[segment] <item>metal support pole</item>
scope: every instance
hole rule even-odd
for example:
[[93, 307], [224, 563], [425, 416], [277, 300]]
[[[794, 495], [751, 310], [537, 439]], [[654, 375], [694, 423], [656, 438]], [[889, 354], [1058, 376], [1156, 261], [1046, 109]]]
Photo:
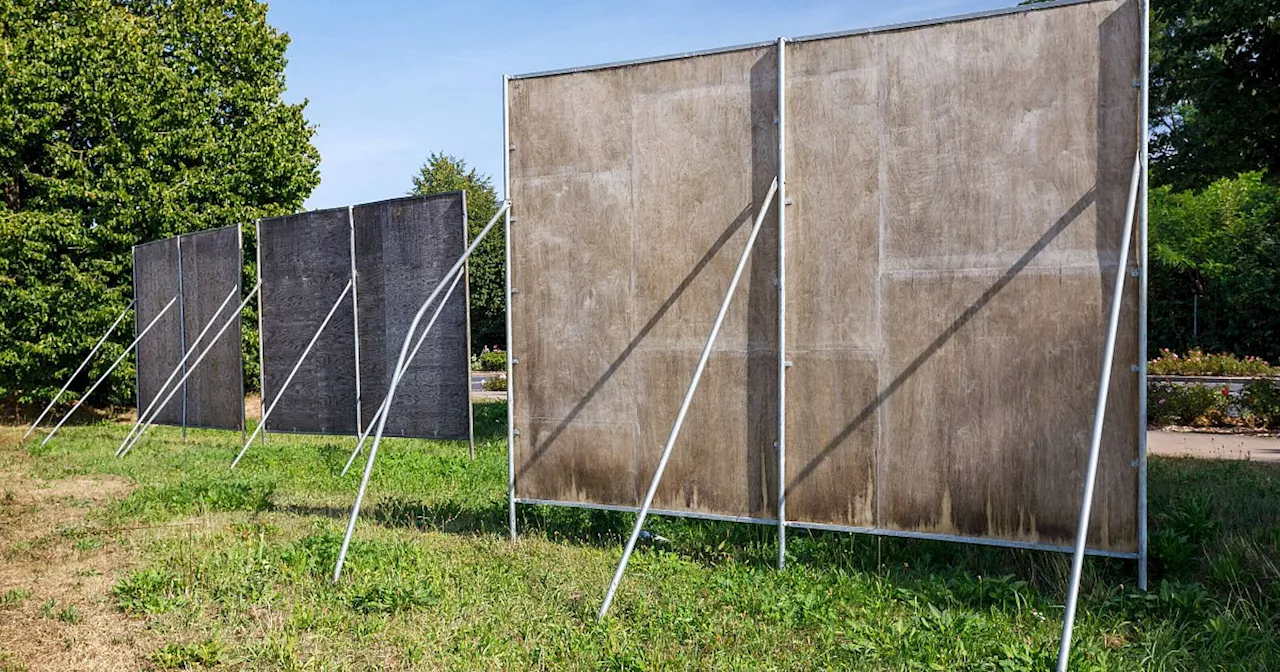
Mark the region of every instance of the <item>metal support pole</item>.
[[[404, 369], [406, 371], [423, 346], [429, 333], [451, 296], [462, 276], [458, 274], [454, 276], [453, 282], [433, 314], [419, 338], [414, 348], [405, 362]], [[385, 397], [375, 414], [371, 419], [370, 428], [360, 433], [358, 442], [342, 471], [340, 476], [345, 476], [361, 451], [365, 441], [372, 430], [373, 424], [378, 420], [388, 407]], [[445, 277], [442, 282], [449, 279]]]
[[[262, 416], [262, 396], [265, 391], [265, 359], [263, 345], [264, 341], [263, 320], [263, 305], [262, 292], [258, 293], [258, 328], [260, 395], [260, 417], [259, 424], [264, 429], [260, 434], [262, 446], [267, 444], [267, 433]], [[258, 286], [262, 285], [262, 257], [261, 252], [262, 248], [260, 230], [260, 219], [255, 221], [256, 278], [255, 279]]]
[[777, 173], [778, 207], [777, 221], [778, 227], [778, 349], [777, 374], [778, 378], [777, 407], [777, 533], [778, 545], [777, 566], [779, 570], [785, 569], [787, 532], [786, 523], [786, 375], [788, 367], [786, 345], [786, 117], [786, 83], [785, 38], [778, 39], [778, 158]]
[[135, 304], [137, 299], [132, 299], [93, 347], [90, 352], [73, 373], [55, 396], [44, 409], [32, 425], [23, 436], [22, 440], [27, 439], [35, 430], [76, 378], [83, 370]]
[[1147, 474], [1147, 419], [1148, 303], [1148, 222], [1149, 154], [1148, 146], [1149, 126], [1149, 98], [1150, 0], [1144, 0], [1139, 4], [1142, 13], [1141, 28], [1141, 63], [1140, 150], [1142, 154], [1141, 189], [1139, 195], [1139, 299], [1138, 324], [1139, 370], [1138, 390], [1139, 400], [1138, 437], [1139, 458], [1138, 477], [1138, 539], [1139, 543], [1138, 578], [1139, 589], [1145, 591], [1148, 585]]
[[352, 207], [348, 205], [348, 215], [350, 234], [349, 252], [353, 318], [353, 332], [355, 371], [355, 390], [356, 406], [355, 410], [357, 433], [364, 432], [362, 413], [361, 379], [360, 374], [360, 344], [358, 286], [354, 220]]
[[[145, 418], [158, 412], [156, 405], [156, 399], [167, 390], [179, 372], [186, 370], [186, 362], [194, 349], [186, 353], [159, 389], [149, 405], [145, 410], [140, 408], [138, 417], [125, 440], [117, 450], [116, 455], [119, 456], [124, 447], [133, 437]], [[216, 322], [217, 318], [239, 291], [239, 287], [234, 287], [228, 294], [212, 317], [206, 324], [196, 338], [192, 345], [200, 343], [208, 331]], [[181, 293], [178, 293], [178, 305], [181, 312], [182, 300]], [[182, 379], [185, 384], [186, 375]]]
[[[507, 411], [508, 513], [509, 537], [513, 542], [517, 537], [515, 478], [515, 452], [514, 441], [516, 433], [514, 422], [514, 362], [512, 286], [513, 282], [511, 223], [509, 211], [504, 219], [504, 295], [506, 312], [505, 331], [507, 358]], [[504, 198], [511, 203], [510, 159], [513, 149], [510, 136], [510, 124], [509, 75], [503, 75], [503, 136], [502, 157]]]
[[771, 185], [754, 223], [711, 330], [666, 443], [623, 554], [598, 613], [598, 618], [603, 619], [608, 611], [627, 566], [648, 514], [664, 471], [709, 358], [739, 281], [749, 258], [765, 216], [778, 189], [779, 180], [775, 178]]
[[[391, 382], [383, 402], [386, 409], [380, 416], [377, 423], [377, 428], [354, 504], [350, 519], [335, 567], [333, 578], [335, 583], [339, 580], [347, 551], [354, 532], [359, 512], [369, 481], [397, 387], [407, 367], [406, 363], [413, 337], [427, 310], [445, 288], [444, 282], [440, 282], [416, 313], [405, 336]], [[504, 201], [498, 211], [446, 274], [444, 279], [459, 273], [479, 244], [497, 223], [498, 219], [506, 214], [510, 206], [510, 201]]]
[[311, 339], [304, 349], [294, 366], [286, 378], [271, 405], [262, 414], [261, 420], [254, 432], [244, 443], [243, 447], [231, 464], [231, 468], [235, 468], [246, 453], [253, 440], [263, 428], [267, 419], [282, 398], [297, 373], [335, 313], [337, 309], [353, 286], [353, 281], [349, 280], [337, 299], [333, 303], [329, 311]]
[[[259, 290], [261, 284], [256, 284], [252, 290], [226, 320], [189, 368], [181, 381], [171, 389], [168, 394], [160, 404], [156, 405], [156, 409], [146, 423], [137, 433], [132, 442], [126, 446], [118, 456], [124, 456], [139, 442], [158, 414], [183, 385], [223, 335], [237, 319], [244, 308]], [[223, 312], [219, 310], [215, 315], [215, 319]]]
[[[247, 429], [247, 418], [245, 386], [245, 382], [243, 372], [243, 363], [242, 361], [240, 375], [238, 376], [239, 386], [239, 407], [241, 411], [241, 422], [242, 442], [245, 438]], [[239, 258], [243, 264], [243, 227], [238, 224], [236, 228], [239, 253]], [[243, 359], [243, 339], [241, 335], [241, 342], [239, 350]]]
[[40, 445], [44, 447], [63, 425], [97, 388], [101, 383], [105, 381], [129, 353], [139, 342], [144, 335], [150, 330], [179, 298], [175, 295], [150, 322], [143, 331], [136, 336], [134, 340], [130, 343], [107, 369], [80, 398], [44, 438]]
[[[185, 339], [185, 296], [182, 257], [182, 236], [176, 237], [177, 255], [179, 310], [179, 331], [182, 354], [181, 364], [183, 371], [183, 392], [181, 416], [182, 436], [184, 443], [187, 438], [187, 411], [186, 368], [186, 363], [189, 352]], [[192, 351], [196, 344], [192, 344]]]
[[1065, 672], [1068, 661], [1088, 532], [1103, 430], [1121, 306], [1129, 256], [1142, 163], [1142, 151], [1135, 155], [1120, 249], [1117, 257], [1116, 274], [1103, 359], [1081, 504], [1062, 634], [1057, 665], [1058, 672]]

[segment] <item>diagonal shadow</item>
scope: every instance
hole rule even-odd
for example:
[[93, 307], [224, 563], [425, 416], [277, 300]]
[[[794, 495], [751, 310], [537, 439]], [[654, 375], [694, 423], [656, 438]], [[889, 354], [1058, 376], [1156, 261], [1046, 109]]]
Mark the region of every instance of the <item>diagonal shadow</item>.
[[540, 445], [535, 446], [530, 456], [518, 471], [517, 476], [524, 476], [534, 464], [569, 426], [653, 329], [709, 263], [743, 224], [750, 222], [754, 212], [753, 205], [748, 205], [731, 223], [712, 245], [676, 288], [600, 377], [587, 391], [564, 418]]
[[952, 337], [970, 321], [997, 295], [1044, 249], [1074, 221], [1082, 212], [1095, 202], [1097, 195], [1096, 185], [1083, 195], [992, 285], [941, 333], [913, 360], [843, 429], [787, 484], [788, 495], [792, 487], [808, 478], [826, 458], [877, 411], [925, 363]]

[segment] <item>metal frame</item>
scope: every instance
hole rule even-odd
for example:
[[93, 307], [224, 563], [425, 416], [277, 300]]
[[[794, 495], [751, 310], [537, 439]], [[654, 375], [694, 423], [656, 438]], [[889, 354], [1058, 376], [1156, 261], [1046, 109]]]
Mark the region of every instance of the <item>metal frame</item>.
[[[166, 380], [160, 387], [151, 402], [145, 410], [139, 408], [139, 415], [126, 438], [116, 452], [117, 457], [123, 454], [126, 444], [129, 444], [135, 433], [143, 423], [144, 418], [154, 418], [173, 395], [166, 397], [165, 402], [158, 405], [157, 401], [173, 382], [179, 371], [186, 372], [186, 363], [193, 349], [185, 354]], [[193, 342], [193, 346], [201, 342], [208, 331], [216, 322], [218, 317], [230, 302], [239, 292], [240, 288], [238, 279], [235, 287], [233, 288]], [[185, 383], [188, 376], [184, 375], [179, 383], [185, 390]], [[179, 292], [179, 305], [181, 308], [181, 292]]]
[[[802, 42], [858, 35], [891, 32], [938, 25], [942, 25], [1013, 14], [1021, 14], [1068, 6], [1109, 0], [1056, 0], [1032, 5], [1021, 5], [953, 16], [841, 31], [785, 38], [789, 42]], [[589, 65], [547, 70], [508, 76], [505, 78], [512, 80], [533, 79], [552, 76], [621, 68], [629, 66], [662, 62], [772, 46], [777, 42], [766, 41], [656, 56]]]
[[[884, 528], [862, 527], [832, 524], [789, 521], [785, 527], [792, 529], [846, 533], [928, 541], [938, 541], [1023, 550], [1069, 553], [1074, 549], [1068, 546], [987, 538], [973, 538], [944, 534], [894, 530]], [[772, 518], [760, 518], [690, 511], [650, 509], [649, 515], [679, 518], [764, 525], [776, 527], [779, 520]], [[640, 507], [530, 498], [520, 498], [516, 500], [519, 504], [637, 513]], [[1086, 555], [1123, 559], [1137, 559], [1139, 555], [1133, 552], [1114, 551], [1099, 549], [1086, 549]]]
[[[122, 457], [130, 452], [137, 444], [152, 424], [156, 416], [172, 398], [179, 388], [184, 386], [187, 379], [193, 373], [231, 325], [239, 318], [241, 312], [259, 291], [261, 284], [257, 283], [250, 292], [230, 315], [202, 351], [179, 382], [171, 388], [168, 394], [160, 404], [156, 405], [156, 410], [128, 444], [119, 450], [116, 457]], [[214, 320], [221, 316], [226, 304], [224, 303], [214, 315]], [[240, 288], [237, 280], [237, 286], [233, 292], [232, 296], [239, 292]]]
[[[179, 336], [182, 355], [180, 365], [184, 374], [182, 381], [183, 392], [181, 418], [182, 435], [184, 443], [187, 438], [187, 408], [186, 363], [189, 352], [185, 337], [185, 297], [182, 256], [182, 240], [183, 236], [179, 235], [176, 239], [179, 307], [178, 317], [179, 327]], [[195, 341], [199, 342], [200, 336]]]
[[[445, 288], [443, 278], [418, 310], [406, 333], [388, 390], [383, 400], [384, 412], [379, 416], [375, 437], [371, 447], [346, 532], [335, 567], [333, 577], [334, 583], [339, 580], [347, 551], [356, 526], [361, 505], [364, 498], [388, 417], [398, 385], [408, 367], [407, 359], [414, 334], [427, 310]], [[445, 279], [460, 273], [470, 256], [496, 224], [499, 217], [506, 215], [510, 206], [510, 201], [504, 201], [500, 208], [446, 274]], [[430, 332], [424, 329], [420, 341]]]
[[150, 330], [178, 299], [176, 294], [150, 322], [121, 353], [106, 370], [75, 403], [72, 407], [56, 424], [44, 438], [40, 445], [43, 446], [48, 443], [63, 425], [97, 388], [101, 383], [108, 379], [110, 375], [130, 352], [135, 348], [145, 334]]
[[[243, 337], [241, 334], [240, 355], [240, 374], [239, 378], [240, 388], [241, 429], [242, 435], [242, 442], [245, 438], [247, 429], [247, 412], [244, 401], [246, 397], [245, 392], [245, 385], [243, 371]], [[244, 227], [237, 225], [237, 231], [240, 267], [240, 278], [237, 283], [242, 286], [244, 255], [243, 228]]]
[[[504, 287], [506, 311], [505, 330], [507, 357], [507, 413], [508, 517], [509, 539], [514, 542], [517, 537], [517, 506], [515, 478], [515, 454], [514, 441], [517, 434], [514, 422], [514, 366], [515, 362], [514, 351], [512, 314], [513, 280], [511, 223], [509, 206], [504, 219], [504, 260], [505, 272]], [[510, 140], [510, 111], [509, 88], [511, 77], [504, 74], [502, 95], [503, 107], [503, 140], [502, 151], [503, 193], [507, 203], [511, 204], [510, 157], [514, 149]]]
[[1138, 577], [1138, 589], [1146, 591], [1148, 584], [1148, 537], [1147, 520], [1148, 508], [1147, 485], [1147, 413], [1148, 339], [1148, 244], [1149, 134], [1150, 49], [1150, 0], [1138, 0], [1141, 14], [1141, 98], [1139, 119], [1140, 149], [1142, 156], [1142, 178], [1139, 197], [1139, 235], [1138, 345], [1139, 351], [1138, 408], [1138, 496], [1139, 500], [1138, 529], [1139, 548]]
[[786, 468], [786, 373], [790, 364], [787, 360], [786, 339], [786, 208], [788, 204], [786, 190], [786, 64], [785, 56], [786, 38], [779, 38], [777, 42], [778, 93], [777, 198], [778, 255], [777, 298], [778, 303], [777, 404], [777, 518], [777, 566], [779, 570], [784, 569], [786, 564], [786, 489], [787, 485]]
[[246, 440], [241, 450], [233, 461], [230, 468], [235, 468], [246, 453], [253, 440], [259, 432], [263, 430], [266, 420], [283, 397], [293, 379], [328, 325], [334, 314], [354, 285], [354, 279], [349, 279], [311, 339], [304, 349], [294, 366], [286, 378], [271, 405], [262, 412], [262, 418], [253, 435]]
[[599, 611], [598, 618], [602, 619], [606, 616], [638, 539], [685, 418], [713, 349], [717, 336], [729, 309], [732, 299], [755, 244], [766, 214], [778, 190], [779, 179], [775, 176], [757, 216], [703, 349], [702, 353], [665, 445], [649, 487], [638, 513], [634, 527]]
[[349, 241], [349, 250], [353, 319], [353, 334], [355, 367], [354, 388], [356, 399], [356, 406], [355, 410], [357, 433], [363, 432], [362, 404], [360, 370], [360, 346], [358, 287], [358, 274], [356, 262], [355, 234], [353, 206], [348, 206], [347, 210], [350, 233]]
[[[787, 367], [785, 323], [786, 149], [786, 42], [801, 42], [896, 31], [1040, 11], [1106, 0], [1060, 0], [1029, 6], [1019, 6], [950, 17], [791, 38], [647, 58], [536, 72], [503, 78], [503, 183], [509, 199], [510, 185], [510, 117], [509, 81], [619, 68], [777, 45], [778, 53], [778, 125], [779, 258], [778, 435], [778, 519], [758, 519], [676, 511], [648, 511], [644, 508], [520, 498], [515, 493], [514, 441], [520, 436], [514, 422], [513, 347], [511, 332], [511, 248], [509, 227], [506, 253], [508, 322], [508, 474], [509, 524], [512, 539], [516, 538], [516, 508], [518, 503], [604, 510], [636, 511], [641, 514], [636, 530], [647, 513], [693, 518], [776, 525], [778, 529], [778, 567], [786, 566], [786, 528], [826, 530], [905, 538], [916, 538], [1020, 549], [1074, 553], [1073, 563], [1088, 555], [1138, 560], [1138, 587], [1146, 590], [1148, 557], [1146, 424], [1148, 245], [1148, 151], [1150, 0], [1138, 0], [1141, 13], [1141, 82], [1141, 110], [1139, 116], [1140, 147], [1130, 193], [1137, 215], [1139, 298], [1138, 353], [1140, 361], [1133, 367], [1138, 377], [1138, 457], [1134, 465], [1138, 471], [1138, 551], [1130, 552], [1088, 548], [1083, 532], [1072, 546], [896, 530], [786, 521], [785, 418], [785, 383]], [[1122, 291], [1134, 219], [1131, 211], [1122, 235], [1126, 236], [1125, 260], [1117, 270], [1117, 291]], [[1116, 321], [1109, 323], [1109, 346], [1104, 356], [1113, 365]], [[1099, 388], [1099, 411], [1094, 421], [1101, 420], [1108, 380]], [[1089, 491], [1096, 471], [1096, 462], [1088, 470]], [[600, 614], [606, 611], [615, 586], [611, 587]], [[631, 550], [625, 550], [619, 577]], [[1081, 518], [1081, 525], [1088, 527], [1088, 515]]]
[[137, 302], [134, 297], [93, 347], [90, 352], [73, 373], [55, 396], [41, 413], [23, 436], [22, 440], [27, 439], [34, 431], [76, 378], [88, 364], [101, 347]]
[[[265, 420], [262, 416], [262, 399], [265, 392], [264, 341], [263, 318], [263, 304], [261, 292], [258, 296], [258, 312], [259, 380], [260, 402], [259, 415], [259, 425], [262, 429], [260, 436], [261, 443], [265, 446], [267, 442], [267, 429], [265, 425]], [[262, 239], [260, 233], [260, 226], [261, 218], [254, 221], [255, 233], [255, 254], [256, 258], [255, 271], [257, 285], [262, 285]]]
[[1134, 218], [1141, 177], [1143, 152], [1140, 148], [1135, 155], [1121, 244], [1117, 259], [1115, 279], [1106, 340], [1085, 477], [1066, 604], [1066, 610], [1057, 666], [1059, 672], [1066, 671], [1079, 592], [1082, 569], [1099, 459], [1116, 344], [1125, 279], [1128, 271], [1129, 251], [1135, 226]]
[[[474, 461], [476, 448], [474, 426], [474, 402], [471, 390], [471, 375], [470, 360], [473, 344], [471, 338], [471, 317], [469, 297], [469, 263], [462, 268], [461, 275], [466, 299], [464, 308], [465, 322], [465, 334], [466, 346], [464, 356], [464, 367], [466, 371], [465, 382], [465, 392], [468, 409], [467, 415], [468, 427], [469, 459]], [[464, 242], [469, 238], [469, 218], [467, 212], [467, 197], [466, 192], [462, 190], [461, 195], [463, 202], [463, 224], [462, 231]], [[446, 297], [440, 302], [441, 309], [447, 304], [458, 281], [456, 277]]]

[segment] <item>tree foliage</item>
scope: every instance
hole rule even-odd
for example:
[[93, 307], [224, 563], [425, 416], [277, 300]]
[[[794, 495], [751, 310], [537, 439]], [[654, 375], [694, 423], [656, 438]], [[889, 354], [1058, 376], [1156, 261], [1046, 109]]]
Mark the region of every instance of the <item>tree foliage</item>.
[[1180, 351], [1194, 346], [1210, 351], [1259, 356], [1271, 361], [1280, 360], [1280, 245], [1280, 188], [1266, 184], [1261, 173], [1251, 172], [1234, 179], [1221, 179], [1202, 190], [1178, 192], [1167, 186], [1150, 191], [1151, 254], [1150, 309], [1150, 339], [1153, 352], [1165, 347]]
[[[267, 25], [265, 4], [245, 0], [0, 0], [0, 343], [0, 400], [35, 403], [49, 399], [127, 302], [131, 291], [131, 246], [140, 242], [294, 211], [318, 182], [318, 158], [301, 105], [283, 103], [286, 36]], [[128, 326], [119, 330], [84, 380], [97, 376], [133, 336]], [[132, 388], [132, 369], [117, 373], [105, 398], [125, 399]]]
[[[505, 241], [503, 228], [500, 223], [487, 235], [469, 259], [469, 290], [470, 288], [472, 349], [478, 351], [485, 346], [503, 345], [505, 341]], [[466, 195], [469, 241], [474, 239], [498, 210], [499, 203], [491, 178], [469, 167], [464, 160], [441, 153], [432, 153], [413, 179], [412, 194], [422, 195], [464, 190]]]
[[1215, 180], [1258, 169], [1267, 170], [1272, 180], [1280, 176], [1280, 0], [1161, 0], [1153, 4], [1152, 85], [1152, 125], [1156, 132], [1152, 146], [1153, 178], [1156, 183], [1170, 184], [1179, 189], [1204, 187]]

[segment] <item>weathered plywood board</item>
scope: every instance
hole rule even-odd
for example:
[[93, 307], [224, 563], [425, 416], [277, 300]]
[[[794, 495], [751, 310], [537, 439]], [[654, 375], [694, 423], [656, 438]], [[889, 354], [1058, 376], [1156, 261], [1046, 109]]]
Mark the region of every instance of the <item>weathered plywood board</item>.
[[[466, 210], [463, 192], [398, 199], [353, 207], [352, 213], [355, 229], [362, 398], [365, 425], [370, 424], [386, 393], [403, 343], [415, 313], [466, 249]], [[467, 284], [465, 278], [458, 285], [397, 389], [385, 431], [386, 436], [465, 440], [470, 437], [470, 388]], [[434, 304], [418, 327], [419, 334], [435, 309]]]
[[[787, 48], [788, 220], [788, 517], [790, 521], [1051, 545], [1072, 543], [1104, 336], [1130, 173], [1137, 146], [1138, 2], [1109, 0], [901, 29], [790, 42]], [[517, 498], [607, 505], [637, 505], [648, 483], [754, 214], [776, 169], [776, 48], [752, 47], [703, 55], [515, 79], [509, 84], [512, 200], [512, 348]], [[655, 501], [658, 509], [758, 518], [775, 516], [777, 232], [771, 211]], [[1090, 546], [1111, 551], [1136, 551], [1137, 477], [1136, 283], [1125, 293]]]
[[[240, 301], [240, 291], [223, 307], [223, 302], [231, 291], [240, 289], [243, 261], [239, 226], [230, 226], [181, 236], [183, 315], [187, 350], [195, 350], [188, 363], [191, 373], [186, 383], [186, 426], [242, 430], [244, 414], [242, 351], [240, 317], [235, 311]], [[211, 342], [212, 348], [197, 367], [190, 367]], [[216, 320], [203, 339], [197, 343], [196, 338], [211, 320]], [[234, 316], [234, 321], [217, 340], [213, 340], [226, 321]]]
[[[637, 506], [660, 454], [755, 216], [776, 173], [777, 68], [773, 49], [762, 47], [653, 63], [510, 82], [511, 134], [512, 249], [514, 389], [516, 491], [519, 498]], [[776, 229], [768, 225], [761, 233], [655, 501], [657, 508], [757, 517], [772, 516], [775, 478], [771, 418], [776, 418]]]
[[[134, 295], [137, 301], [135, 311], [135, 334], [142, 332], [173, 298], [179, 296], [178, 238], [170, 238], [134, 246], [133, 265]], [[179, 303], [175, 302], [137, 344], [137, 402], [140, 413], [159, 400], [163, 384], [181, 360], [183, 355]], [[175, 394], [177, 401], [167, 405], [156, 420], [162, 424], [180, 424], [182, 420], [181, 397]]]
[[[793, 520], [1069, 546], [1073, 539], [1129, 180], [1137, 140], [1138, 2], [1090, 3], [903, 30], [788, 44], [789, 233], [788, 248], [790, 374], [788, 392], [788, 517]], [[1137, 362], [1137, 287], [1130, 282], [1124, 301], [1090, 544], [1109, 551], [1137, 550], [1137, 380], [1129, 368]]]
[[288, 387], [282, 391], [282, 385], [351, 279], [351, 227], [348, 208], [333, 208], [259, 221], [260, 271], [262, 282], [262, 336], [264, 401], [272, 410], [267, 426], [270, 431], [327, 434], [354, 434], [357, 430], [355, 331], [351, 291], [344, 297]]

